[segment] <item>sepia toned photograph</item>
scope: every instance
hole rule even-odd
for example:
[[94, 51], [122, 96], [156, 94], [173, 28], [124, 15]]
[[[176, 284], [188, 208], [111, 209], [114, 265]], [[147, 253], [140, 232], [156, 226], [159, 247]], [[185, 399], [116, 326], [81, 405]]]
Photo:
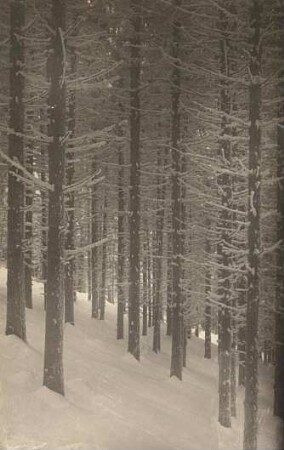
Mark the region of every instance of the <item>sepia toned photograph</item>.
[[0, 450], [283, 450], [284, 439], [284, 0], [0, 0]]

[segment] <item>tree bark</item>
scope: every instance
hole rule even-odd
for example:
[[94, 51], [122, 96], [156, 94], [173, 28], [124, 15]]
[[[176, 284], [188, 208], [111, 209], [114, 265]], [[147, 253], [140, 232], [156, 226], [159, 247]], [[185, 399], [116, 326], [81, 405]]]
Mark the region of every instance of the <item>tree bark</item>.
[[[204, 354], [204, 358], [211, 359], [211, 302], [210, 298], [211, 282], [211, 272], [209, 264], [209, 259], [211, 251], [210, 240], [207, 235], [205, 245], [205, 250], [207, 258], [207, 263], [205, 283], [205, 322], [205, 341]], [[208, 219], [207, 223], [208, 227], [207, 230], [207, 234], [210, 230], [210, 222]]]
[[[24, 227], [24, 183], [16, 177], [20, 175], [20, 171], [14, 167], [10, 167], [8, 178], [8, 219], [7, 252], [7, 304], [6, 335], [14, 334], [25, 341], [26, 337], [25, 310], [24, 273], [24, 256], [23, 249]], [[24, 166], [24, 140], [23, 136], [24, 130], [24, 78], [21, 72], [24, 68], [25, 58], [24, 42], [21, 38], [25, 22], [25, 0], [15, 0], [11, 2], [10, 13], [10, 86], [9, 126], [10, 130], [9, 139], [9, 158], [18, 160]]]
[[[181, 245], [181, 238], [180, 234], [181, 228], [181, 191], [180, 178], [181, 164], [179, 148], [180, 138], [180, 109], [181, 77], [180, 48], [181, 40], [181, 20], [175, 19], [172, 25], [172, 62], [173, 66], [172, 73], [172, 135], [171, 137], [172, 143], [172, 228], [173, 232], [172, 237], [172, 261], [173, 279], [172, 302], [172, 341], [171, 364], [170, 376], [175, 376], [181, 380], [182, 378], [183, 356], [183, 312], [181, 284], [182, 280]], [[181, 4], [181, 0], [173, 0], [173, 7], [178, 8]]]
[[[99, 278], [98, 273], [99, 251], [98, 247], [93, 247], [91, 251], [91, 276], [92, 280], [91, 284], [92, 290], [92, 318], [99, 318]], [[91, 211], [91, 227], [92, 243], [98, 242], [99, 238], [98, 209], [98, 198], [97, 190], [98, 188], [95, 184], [92, 188]], [[92, 166], [94, 174], [97, 168], [96, 159], [94, 156]]]
[[278, 113], [279, 121], [277, 129], [278, 153], [278, 159], [277, 163], [278, 169], [278, 184], [277, 182], [278, 190], [277, 194], [278, 200], [277, 205], [278, 215], [278, 238], [282, 243], [278, 250], [277, 290], [275, 322], [275, 372], [274, 395], [274, 415], [284, 419], [284, 387], [283, 383], [284, 377], [284, 80], [284, 68], [283, 64], [284, 58], [283, 28], [284, 4], [283, 0], [281, 0], [278, 13], [279, 17], [278, 22], [279, 26], [280, 62], [281, 66], [279, 76], [279, 94], [281, 97]]
[[[74, 316], [74, 302], [76, 297], [76, 293], [74, 285], [75, 267], [75, 260], [74, 257], [65, 261], [65, 322], [74, 325], [75, 321]], [[75, 217], [75, 196], [74, 191], [67, 193], [66, 200], [67, 224], [66, 240], [65, 245], [66, 250], [74, 250], [75, 246], [74, 239]], [[68, 129], [70, 133], [70, 138], [74, 138], [76, 125], [76, 95], [74, 90], [70, 92], [68, 108]], [[75, 172], [74, 161], [74, 153], [70, 145], [66, 157], [66, 185], [69, 186], [73, 184]], [[76, 77], [78, 61], [78, 56], [74, 46], [70, 48], [70, 71], [71, 77]], [[72, 24], [73, 28], [72, 37], [76, 37], [78, 33], [78, 29], [76, 25], [77, 17], [76, 11], [75, 9]]]
[[[163, 247], [163, 240], [164, 218], [165, 211], [164, 206], [165, 196], [166, 192], [165, 187], [165, 178], [163, 173], [162, 175], [158, 176], [157, 183], [157, 194], [158, 206], [156, 226], [156, 269], [156, 278], [155, 282], [156, 286], [155, 295], [154, 305], [153, 305], [155, 313], [153, 315], [154, 320], [153, 341], [153, 352], [158, 353], [161, 349], [161, 329], [162, 299], [162, 269]], [[158, 152], [157, 165], [158, 169], [161, 165], [161, 161], [160, 152]]]
[[[107, 269], [107, 245], [105, 242], [102, 247], [102, 283], [101, 287], [100, 304], [100, 320], [104, 320], [105, 318], [105, 313], [106, 295], [106, 291]], [[108, 194], [107, 191], [105, 193], [103, 209], [103, 214], [102, 239], [105, 239], [107, 236], [107, 210], [108, 206], [107, 197]]]
[[124, 168], [124, 157], [122, 145], [118, 147], [118, 162], [119, 166], [118, 181], [118, 264], [117, 275], [118, 279], [117, 281], [118, 285], [117, 290], [118, 299], [117, 308], [117, 339], [124, 339], [124, 321], [125, 299], [125, 291], [126, 293], [125, 284], [126, 279], [125, 260], [125, 214], [125, 200], [124, 185], [125, 181]]
[[260, 78], [261, 70], [261, 32], [262, 0], [253, 0], [250, 12], [251, 27], [253, 32], [250, 56], [250, 62], [249, 66], [251, 77], [251, 82], [249, 88], [249, 118], [250, 122], [249, 135], [249, 172], [248, 195], [249, 196], [248, 227], [248, 296], [246, 318], [246, 368], [244, 415], [244, 450], [255, 450], [257, 446], [257, 407], [258, 385], [258, 321], [259, 299], [259, 266], [260, 240], [260, 195], [261, 173], [261, 132], [260, 128], [261, 104], [261, 82]]
[[140, 360], [140, 258], [140, 197], [139, 193], [140, 187], [140, 124], [141, 120], [140, 107], [140, 99], [141, 41], [142, 21], [140, 0], [130, 0], [131, 16], [131, 28], [132, 26], [130, 41], [130, 167], [130, 215], [129, 219], [130, 235], [130, 259], [129, 257], [130, 269], [129, 304], [128, 313], [128, 351], [138, 360]]
[[63, 358], [63, 334], [64, 312], [64, 229], [65, 225], [64, 214], [64, 196], [65, 166], [65, 145], [63, 137], [65, 136], [65, 60], [65, 19], [66, 13], [64, 0], [52, 0], [51, 23], [54, 31], [51, 35], [50, 72], [50, 90], [48, 102], [50, 135], [52, 139], [49, 145], [49, 181], [53, 188], [49, 195], [48, 232], [47, 286], [46, 324], [45, 339], [44, 370], [44, 385], [55, 392], [64, 395]]
[[[32, 274], [33, 254], [32, 250], [33, 232], [33, 189], [26, 187], [25, 190], [25, 252], [24, 256], [25, 270], [25, 304], [27, 308], [32, 309], [33, 305], [32, 298]], [[26, 145], [25, 163], [25, 167], [32, 175], [33, 171], [33, 164], [34, 160], [33, 151], [33, 145]], [[32, 111], [27, 113], [27, 118], [32, 121], [34, 118], [34, 111]]]
[[[232, 177], [223, 169], [231, 166], [231, 143], [227, 136], [231, 135], [231, 129], [229, 115], [231, 114], [232, 104], [228, 81], [226, 78], [221, 79], [221, 90], [220, 94], [222, 118], [221, 125], [221, 144], [219, 154], [219, 158], [221, 166], [221, 173], [218, 178], [218, 185], [220, 190], [222, 207], [219, 220], [220, 236], [217, 248], [219, 261], [221, 267], [218, 274], [218, 288], [221, 304], [218, 315], [219, 322], [218, 326], [219, 334], [218, 351], [219, 349], [219, 421], [222, 426], [227, 427], [231, 427], [230, 390], [230, 365], [231, 343], [231, 315], [230, 311], [231, 303], [231, 294], [230, 269], [232, 257], [230, 253], [231, 241], [231, 229], [232, 215], [229, 209], [232, 208]], [[221, 36], [220, 45], [221, 67], [221, 74], [225, 77], [229, 77], [231, 74], [231, 60], [229, 39], [230, 25], [227, 15], [222, 12], [220, 14], [220, 26]]]

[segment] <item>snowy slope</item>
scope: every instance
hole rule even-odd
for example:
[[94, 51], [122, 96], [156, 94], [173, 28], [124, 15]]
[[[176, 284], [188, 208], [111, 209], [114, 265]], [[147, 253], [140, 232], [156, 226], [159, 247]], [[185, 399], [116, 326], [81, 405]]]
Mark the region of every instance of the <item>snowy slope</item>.
[[[217, 351], [213, 345], [213, 360], [203, 360], [203, 340], [194, 337], [189, 341], [187, 362], [188, 368], [184, 370], [183, 382], [169, 378], [170, 354], [170, 338], [163, 336], [161, 355], [155, 355], [151, 350], [151, 331], [148, 337], [142, 339], [142, 359], [140, 365], [126, 352], [126, 341], [116, 341], [116, 307], [107, 303], [106, 320], [102, 322], [90, 318], [90, 305], [80, 293], [76, 306], [76, 327], [66, 325], [64, 355], [66, 397], [61, 397], [42, 386], [44, 331], [44, 319], [42, 287], [39, 283], [34, 283], [34, 310], [27, 310], [28, 346], [14, 336], [4, 337], [5, 320], [6, 272], [2, 267], [0, 276], [0, 449], [18, 448], [23, 449], [59, 449], [63, 448], [93, 450], [98, 449], [131, 450], [227, 449], [237, 449], [242, 447], [242, 392], [239, 401], [239, 419], [234, 420], [232, 430], [225, 430], [218, 426], [216, 418], [218, 402], [217, 393]], [[271, 369], [264, 368], [262, 379], [260, 398], [260, 448], [271, 449], [277, 448], [275, 434], [280, 425], [271, 415], [272, 396], [271, 392]]]

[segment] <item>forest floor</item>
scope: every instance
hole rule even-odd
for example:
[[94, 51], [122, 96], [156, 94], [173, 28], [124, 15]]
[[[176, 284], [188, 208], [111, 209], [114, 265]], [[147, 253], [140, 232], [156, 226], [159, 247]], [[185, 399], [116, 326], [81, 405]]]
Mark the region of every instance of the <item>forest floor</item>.
[[[79, 294], [76, 306], [76, 326], [65, 325], [64, 360], [65, 374], [65, 397], [56, 394], [42, 386], [44, 335], [44, 318], [42, 284], [34, 282], [34, 309], [26, 311], [28, 344], [13, 336], [5, 336], [6, 269], [0, 267], [0, 449], [68, 449], [153, 450], [242, 449], [243, 409], [243, 390], [238, 391], [238, 417], [232, 421], [232, 429], [225, 429], [219, 426], [217, 421], [218, 399], [218, 381], [217, 348], [214, 344], [212, 360], [203, 359], [204, 343], [201, 338], [192, 337], [188, 342], [187, 367], [184, 371], [182, 382], [169, 376], [171, 339], [163, 334], [161, 354], [155, 355], [151, 349], [151, 335], [141, 338], [142, 356], [140, 364], [126, 352], [126, 341], [116, 341], [116, 309], [114, 305], [107, 304], [105, 321], [90, 319], [90, 304], [83, 294]], [[261, 366], [260, 371], [259, 422], [259, 449], [270, 450], [280, 448], [277, 438], [281, 425], [272, 415], [272, 368]]]

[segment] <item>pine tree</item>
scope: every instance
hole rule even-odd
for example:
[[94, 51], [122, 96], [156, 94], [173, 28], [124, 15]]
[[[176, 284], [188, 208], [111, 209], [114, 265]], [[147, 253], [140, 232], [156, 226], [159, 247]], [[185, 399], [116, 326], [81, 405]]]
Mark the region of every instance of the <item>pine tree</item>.
[[49, 132], [51, 139], [48, 150], [49, 170], [49, 181], [53, 188], [49, 195], [48, 230], [47, 273], [46, 320], [44, 366], [44, 386], [64, 396], [63, 355], [64, 293], [64, 230], [65, 226], [64, 205], [65, 159], [65, 137], [66, 118], [65, 103], [66, 49], [65, 45], [66, 13], [65, 0], [53, 0], [51, 10], [51, 22], [53, 29], [51, 36], [51, 44], [49, 66], [50, 88], [48, 101], [49, 123]]
[[[24, 184], [18, 177], [21, 171], [15, 167], [11, 167], [8, 177], [8, 225], [7, 248], [7, 266], [8, 270], [7, 279], [7, 310], [6, 335], [14, 334], [26, 341], [25, 306], [24, 275], [24, 255], [23, 251], [24, 229]], [[25, 0], [12, 0], [10, 8], [10, 98], [9, 143], [9, 159], [16, 160], [24, 166], [24, 77], [22, 73], [25, 61], [25, 51], [23, 37], [23, 30], [25, 22]]]
[[172, 170], [173, 174], [172, 179], [172, 227], [173, 231], [172, 238], [172, 274], [173, 278], [172, 293], [172, 343], [171, 366], [170, 375], [182, 379], [183, 353], [183, 312], [181, 284], [182, 280], [181, 253], [181, 187], [180, 183], [181, 161], [179, 146], [180, 142], [180, 106], [181, 84], [181, 71], [180, 52], [182, 25], [179, 16], [178, 9], [181, 5], [181, 0], [173, 0], [173, 5], [175, 9], [174, 20], [172, 26], [172, 59], [173, 63], [172, 76], [172, 140], [171, 144], [172, 148]]
[[262, 0], [252, 0], [250, 10], [250, 23], [252, 31], [252, 35], [249, 68], [250, 73], [249, 96], [249, 118], [250, 122], [249, 133], [249, 171], [248, 194], [249, 201], [248, 220], [248, 294], [246, 318], [246, 378], [245, 383], [244, 450], [255, 450], [257, 447], [257, 423], [258, 367], [258, 320], [259, 298], [259, 265], [260, 243], [260, 196], [261, 174], [261, 130], [260, 126], [261, 110], [261, 63], [262, 49], [261, 40]]
[[140, 102], [140, 95], [141, 45], [142, 19], [139, 0], [130, 0], [131, 22], [130, 53], [130, 167], [130, 215], [129, 219], [130, 237], [130, 258], [129, 256], [130, 270], [129, 305], [128, 309], [129, 313], [128, 322], [129, 331], [128, 340], [128, 350], [138, 361], [140, 358], [140, 238], [139, 234], [140, 224], [140, 198], [139, 194], [140, 180], [140, 129], [141, 125]]
[[284, 277], [283, 273], [284, 263], [284, 66], [283, 68], [284, 60], [283, 27], [284, 13], [284, 2], [281, 0], [278, 12], [278, 19], [277, 23], [278, 27], [279, 51], [280, 60], [279, 83], [278, 89], [280, 98], [278, 112], [279, 122], [277, 128], [277, 147], [278, 152], [277, 165], [277, 195], [278, 223], [278, 239], [282, 242], [277, 253], [278, 259], [277, 264], [277, 297], [276, 306], [275, 329], [275, 372], [274, 395], [274, 414], [284, 420], [284, 387], [283, 383], [284, 375]]
[[[65, 262], [65, 321], [74, 325], [74, 303], [76, 296], [74, 281], [75, 263], [74, 258], [71, 258]], [[65, 244], [66, 250], [74, 250], [75, 214], [75, 194], [73, 190], [67, 193], [66, 203], [67, 223], [67, 230]], [[68, 110], [68, 129], [70, 133], [70, 139], [74, 138], [76, 129], [76, 95], [75, 91], [71, 91], [69, 95]], [[74, 153], [71, 145], [66, 156], [66, 186], [71, 186], [74, 181], [74, 174], [75, 170], [74, 159]], [[70, 47], [70, 71], [71, 77], [75, 78], [76, 76], [78, 61], [78, 55], [74, 43]], [[75, 41], [78, 34], [77, 16], [80, 10], [74, 9], [73, 14], [71, 39]]]

